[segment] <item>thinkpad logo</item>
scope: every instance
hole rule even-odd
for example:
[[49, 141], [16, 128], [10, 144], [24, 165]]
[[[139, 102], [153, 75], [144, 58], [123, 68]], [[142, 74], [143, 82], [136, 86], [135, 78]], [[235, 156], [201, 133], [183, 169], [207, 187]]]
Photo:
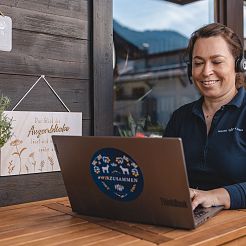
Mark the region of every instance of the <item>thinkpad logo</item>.
[[186, 201], [182, 201], [174, 199], [169, 199], [162, 197], [160, 197], [160, 201], [162, 206], [167, 206], [176, 207], [187, 208], [187, 205]]

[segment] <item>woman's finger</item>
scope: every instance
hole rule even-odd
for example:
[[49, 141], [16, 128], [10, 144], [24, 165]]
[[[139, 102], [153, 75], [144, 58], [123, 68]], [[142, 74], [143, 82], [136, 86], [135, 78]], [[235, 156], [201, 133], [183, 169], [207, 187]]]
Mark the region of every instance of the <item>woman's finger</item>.
[[197, 191], [194, 189], [191, 188], [189, 189], [190, 193], [190, 198], [192, 199], [197, 195]]

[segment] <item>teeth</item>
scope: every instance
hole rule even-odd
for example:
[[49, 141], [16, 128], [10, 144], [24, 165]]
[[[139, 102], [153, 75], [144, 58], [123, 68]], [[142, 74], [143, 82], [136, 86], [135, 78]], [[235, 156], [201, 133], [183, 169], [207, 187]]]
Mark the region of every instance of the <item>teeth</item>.
[[207, 81], [200, 81], [205, 85], [212, 85], [216, 83], [217, 82], [219, 81], [217, 80], [211, 80]]

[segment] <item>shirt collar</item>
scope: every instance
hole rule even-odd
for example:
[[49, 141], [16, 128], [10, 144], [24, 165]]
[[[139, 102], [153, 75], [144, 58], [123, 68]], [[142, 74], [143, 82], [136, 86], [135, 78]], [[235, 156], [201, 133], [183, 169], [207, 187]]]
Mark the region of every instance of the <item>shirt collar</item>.
[[241, 106], [244, 102], [245, 95], [245, 91], [244, 87], [240, 87], [238, 90], [238, 92], [235, 96], [227, 105], [232, 105], [238, 107], [238, 108], [241, 107]]
[[194, 102], [194, 104], [192, 108], [192, 113], [196, 115], [201, 116], [203, 115], [202, 106], [203, 101], [203, 97], [199, 97], [201, 98], [199, 99], [198, 100]]
[[[246, 93], [244, 87], [240, 87], [238, 90], [238, 92], [232, 100], [227, 104], [225, 105], [230, 105], [235, 106], [239, 108], [244, 102], [245, 95]], [[202, 108], [202, 104], [204, 99], [203, 96], [201, 98], [196, 101], [195, 101], [193, 106], [192, 109], [192, 113], [196, 114], [194, 115], [202, 116], [203, 114]]]

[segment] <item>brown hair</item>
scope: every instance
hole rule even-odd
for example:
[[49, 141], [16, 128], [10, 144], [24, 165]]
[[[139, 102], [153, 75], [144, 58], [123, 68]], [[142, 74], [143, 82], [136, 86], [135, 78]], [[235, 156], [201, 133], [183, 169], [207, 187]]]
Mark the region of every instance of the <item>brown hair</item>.
[[[192, 64], [192, 55], [195, 42], [200, 38], [206, 38], [220, 36], [225, 40], [228, 45], [229, 49], [235, 60], [239, 59], [243, 57], [243, 46], [237, 34], [230, 28], [222, 24], [218, 23], [212, 23], [204, 26], [192, 33], [187, 49], [187, 53], [190, 64]], [[236, 87], [238, 88], [244, 85], [244, 75], [241, 71], [236, 74]]]

